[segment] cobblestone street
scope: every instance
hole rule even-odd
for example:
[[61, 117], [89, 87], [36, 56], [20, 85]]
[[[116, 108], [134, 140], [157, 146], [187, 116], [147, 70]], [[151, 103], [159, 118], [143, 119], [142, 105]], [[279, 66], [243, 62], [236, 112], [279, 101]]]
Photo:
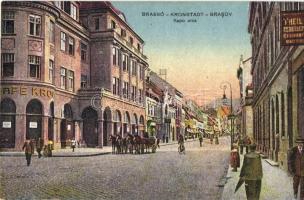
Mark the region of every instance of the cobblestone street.
[[220, 199], [222, 190], [218, 185], [224, 176], [228, 165], [229, 145], [229, 138], [220, 138], [220, 145], [212, 145], [205, 139], [202, 149], [199, 146], [199, 141], [186, 142], [186, 155], [179, 155], [177, 152], [177, 144], [163, 146], [154, 154], [132, 155], [111, 155], [113, 154], [87, 157], [61, 157], [43, 158], [39, 159], [35, 156], [30, 167], [26, 167], [26, 162], [24, 157], [0, 157], [1, 175], [1, 182], [0, 197], [6, 199], [43, 199], [47, 198], [66, 199], [207, 199]]

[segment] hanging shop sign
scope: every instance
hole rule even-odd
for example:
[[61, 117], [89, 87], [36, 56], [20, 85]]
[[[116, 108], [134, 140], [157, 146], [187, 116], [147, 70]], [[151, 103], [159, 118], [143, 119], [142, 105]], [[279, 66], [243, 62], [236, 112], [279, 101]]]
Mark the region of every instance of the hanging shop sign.
[[36, 122], [30, 122], [29, 124], [29, 128], [37, 128], [38, 127], [38, 123]]
[[11, 85], [9, 86], [4, 86], [0, 87], [2, 96], [3, 95], [13, 95], [28, 96], [30, 95], [34, 97], [41, 97], [54, 98], [54, 91], [44, 87], [36, 87], [18, 86]]
[[3, 121], [2, 124], [2, 128], [11, 128], [11, 122], [5, 121]]
[[281, 13], [281, 45], [284, 46], [299, 45], [303, 45], [304, 43], [304, 13], [303, 11], [297, 12], [292, 12], [284, 11], [282, 12]]

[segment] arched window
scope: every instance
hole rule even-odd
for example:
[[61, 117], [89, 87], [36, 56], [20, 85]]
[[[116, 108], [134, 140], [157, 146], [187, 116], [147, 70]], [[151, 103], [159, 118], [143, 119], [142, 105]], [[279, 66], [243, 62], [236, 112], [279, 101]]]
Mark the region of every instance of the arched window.
[[73, 118], [73, 114], [72, 109], [70, 105], [71, 104], [65, 104], [64, 107], [64, 118], [67, 119], [72, 119]]

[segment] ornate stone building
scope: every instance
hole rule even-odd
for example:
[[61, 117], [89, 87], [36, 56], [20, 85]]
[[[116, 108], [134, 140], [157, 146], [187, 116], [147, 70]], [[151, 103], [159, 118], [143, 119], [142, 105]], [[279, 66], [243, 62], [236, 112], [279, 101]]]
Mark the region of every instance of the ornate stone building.
[[144, 131], [145, 119], [144, 95], [145, 85], [145, 71], [148, 66], [146, 57], [143, 53], [144, 41], [128, 24], [123, 13], [118, 10], [110, 2], [75, 2], [71, 1], [45, 2], [13, 2], [7, 1], [2, 3], [1, 72], [0, 148], [20, 149], [26, 138], [35, 139], [39, 137], [49, 140], [53, 140], [57, 147], [65, 147], [71, 139], [75, 138], [85, 145], [93, 147], [107, 145], [109, 134], [140, 134]]
[[281, 17], [282, 11], [300, 11], [304, 12], [304, 3], [294, 2], [250, 2], [249, 15], [249, 23], [248, 30], [251, 35], [252, 57], [253, 93], [254, 138], [258, 146], [260, 152], [262, 152], [271, 159], [278, 163], [280, 167], [287, 169], [287, 150], [292, 147], [297, 136], [304, 136], [303, 128], [304, 120], [300, 113], [303, 109], [303, 69], [304, 59], [303, 45], [295, 46], [281, 46]]

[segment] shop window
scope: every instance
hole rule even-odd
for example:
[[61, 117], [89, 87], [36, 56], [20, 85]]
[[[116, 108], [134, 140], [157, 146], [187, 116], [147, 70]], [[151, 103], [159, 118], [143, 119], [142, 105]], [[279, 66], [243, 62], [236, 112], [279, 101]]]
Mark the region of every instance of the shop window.
[[10, 53], [2, 53], [2, 76], [5, 77], [14, 76], [14, 54]]
[[14, 23], [15, 13], [11, 11], [3, 11], [2, 14], [2, 25], [1, 23], [2, 29], [2, 33], [5, 34], [13, 34], [14, 32]]
[[29, 15], [29, 35], [34, 36], [40, 36], [41, 32], [41, 17], [36, 15]]
[[37, 56], [30, 55], [29, 58], [29, 67], [30, 77], [39, 79], [40, 77], [40, 58], [41, 57]]

